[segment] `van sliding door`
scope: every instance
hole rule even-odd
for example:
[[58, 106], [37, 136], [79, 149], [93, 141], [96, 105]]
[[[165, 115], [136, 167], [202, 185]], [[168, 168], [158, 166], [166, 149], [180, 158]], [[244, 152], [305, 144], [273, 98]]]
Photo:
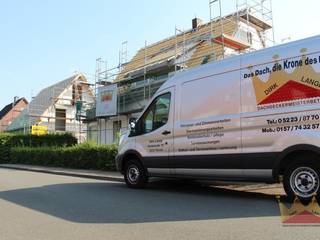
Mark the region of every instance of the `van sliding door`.
[[175, 124], [174, 153], [174, 161], [175, 173], [178, 175], [212, 175], [215, 169], [238, 169], [243, 167], [241, 161], [233, 156], [241, 152], [240, 97], [240, 76], [239, 71], [240, 63], [240, 59], [227, 59], [208, 68], [206, 77], [201, 77], [184, 82], [181, 86], [179, 103], [176, 109], [178, 122], [177, 120]]

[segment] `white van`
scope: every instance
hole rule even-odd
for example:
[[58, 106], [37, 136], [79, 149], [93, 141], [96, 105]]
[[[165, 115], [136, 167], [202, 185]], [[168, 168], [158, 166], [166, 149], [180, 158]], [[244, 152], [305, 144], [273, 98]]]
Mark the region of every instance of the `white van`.
[[314, 37], [210, 63], [175, 75], [162, 85], [134, 125], [129, 133], [121, 138], [118, 155], [116, 161], [118, 169], [122, 173], [128, 186], [134, 188], [143, 187], [151, 176], [199, 179], [240, 180], [275, 182], [282, 176], [285, 190], [289, 196], [297, 195], [301, 198], [309, 198], [320, 191], [320, 48], [320, 36]]

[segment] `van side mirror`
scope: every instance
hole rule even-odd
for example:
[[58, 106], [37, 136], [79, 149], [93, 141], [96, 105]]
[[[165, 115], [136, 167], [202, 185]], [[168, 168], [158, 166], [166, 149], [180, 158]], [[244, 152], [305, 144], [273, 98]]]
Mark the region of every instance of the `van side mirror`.
[[135, 129], [137, 119], [135, 118], [130, 118], [129, 121], [129, 128], [131, 131]]

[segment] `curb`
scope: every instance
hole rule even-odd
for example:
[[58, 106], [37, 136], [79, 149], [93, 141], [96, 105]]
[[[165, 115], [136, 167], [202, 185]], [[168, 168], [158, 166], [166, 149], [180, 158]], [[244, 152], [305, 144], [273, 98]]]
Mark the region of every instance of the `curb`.
[[56, 170], [52, 170], [36, 169], [24, 167], [5, 166], [1, 166], [0, 164], [0, 168], [7, 169], [18, 170], [34, 172], [38, 172], [43, 173], [57, 175], [74, 177], [85, 178], [99, 180], [103, 180], [120, 182], [124, 182], [123, 178], [116, 177], [110, 176], [105, 176], [90, 174], [75, 173], [69, 172], [60, 171]]

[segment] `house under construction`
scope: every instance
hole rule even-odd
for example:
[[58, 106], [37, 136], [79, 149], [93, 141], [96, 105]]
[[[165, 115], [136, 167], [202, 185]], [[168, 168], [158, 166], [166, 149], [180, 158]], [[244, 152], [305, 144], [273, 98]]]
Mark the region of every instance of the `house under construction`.
[[53, 85], [43, 89], [33, 98], [28, 107], [24, 109], [18, 117], [13, 120], [11, 124], [7, 127], [6, 131], [13, 132], [20, 132], [29, 133], [32, 125], [46, 126], [49, 132], [53, 133], [62, 132], [67, 132], [71, 133], [79, 139], [79, 141], [84, 141], [86, 138], [86, 125], [83, 125], [82, 121], [83, 109], [94, 101], [94, 94], [86, 78], [83, 74], [76, 74]]
[[176, 72], [192, 68], [212, 61], [216, 61], [227, 57], [260, 49], [274, 44], [273, 24], [271, 0], [237, 0], [235, 12], [222, 17], [222, 5], [221, 0], [209, 0], [210, 20], [208, 23], [203, 23], [201, 19], [197, 18], [192, 19], [192, 28], [186, 31], [175, 28], [175, 35], [150, 45], [145, 44], [145, 46], [139, 50], [131, 60], [127, 62], [127, 42], [123, 43], [119, 55], [119, 65], [113, 68], [103, 69], [103, 60], [97, 59], [96, 81], [95, 85], [96, 90], [110, 84], [117, 85], [117, 115], [96, 116], [94, 106], [87, 114], [88, 138], [96, 141], [100, 143], [111, 143], [117, 140], [118, 130], [127, 128], [130, 118], [138, 116], [145, 106], [148, 101], [162, 84], [172, 75]]

